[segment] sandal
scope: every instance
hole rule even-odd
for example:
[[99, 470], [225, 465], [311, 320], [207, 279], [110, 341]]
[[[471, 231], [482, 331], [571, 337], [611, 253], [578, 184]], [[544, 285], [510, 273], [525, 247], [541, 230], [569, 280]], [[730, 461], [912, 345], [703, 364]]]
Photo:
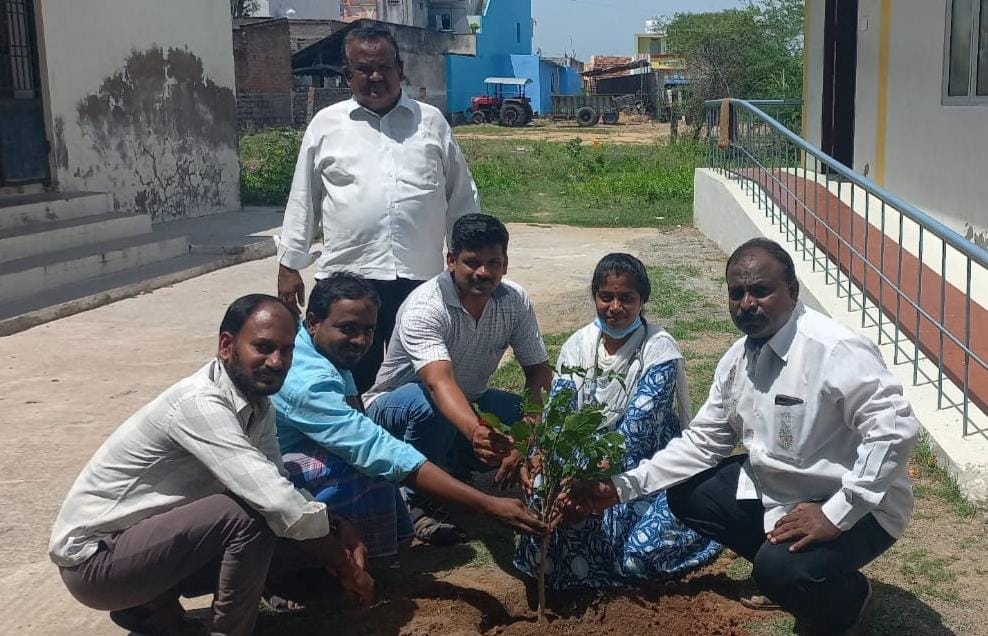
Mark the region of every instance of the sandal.
[[411, 513], [414, 535], [422, 542], [437, 546], [450, 546], [467, 541], [467, 535], [462, 529], [447, 521], [435, 511], [430, 511], [432, 515], [420, 509], [413, 509]]
[[773, 611], [782, 610], [781, 606], [773, 601], [769, 597], [759, 594], [755, 594], [748, 596], [742, 596], [739, 600], [742, 605], [750, 609], [761, 611]]
[[261, 603], [262, 607], [272, 612], [279, 614], [295, 614], [305, 611], [306, 607], [304, 604], [273, 594], [269, 594], [265, 593], [261, 599]]

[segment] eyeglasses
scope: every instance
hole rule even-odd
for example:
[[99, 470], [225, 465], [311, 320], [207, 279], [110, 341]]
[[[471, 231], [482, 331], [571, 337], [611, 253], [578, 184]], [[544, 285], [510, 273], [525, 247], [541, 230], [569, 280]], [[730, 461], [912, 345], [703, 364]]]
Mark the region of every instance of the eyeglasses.
[[382, 65], [378, 66], [364, 65], [358, 65], [356, 66], [348, 66], [346, 67], [351, 73], [360, 75], [366, 78], [370, 77], [377, 73], [383, 76], [395, 73], [398, 69], [397, 65]]

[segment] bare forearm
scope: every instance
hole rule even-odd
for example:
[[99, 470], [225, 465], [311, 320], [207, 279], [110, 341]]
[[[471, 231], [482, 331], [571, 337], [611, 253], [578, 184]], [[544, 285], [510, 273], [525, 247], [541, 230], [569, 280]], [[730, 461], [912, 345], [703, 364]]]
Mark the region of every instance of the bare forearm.
[[551, 386], [553, 375], [552, 368], [546, 363], [543, 363], [524, 368], [524, 372], [526, 377], [526, 387], [536, 404], [541, 404], [541, 400], [543, 392], [548, 392]]
[[467, 398], [455, 383], [437, 383], [433, 385], [426, 384], [434, 401], [444, 417], [467, 439], [471, 439], [474, 430], [478, 425], [478, 418]]
[[457, 480], [430, 462], [425, 462], [422, 466], [407, 477], [404, 483], [417, 491], [425, 494], [434, 499], [474, 512], [486, 513], [491, 497]]

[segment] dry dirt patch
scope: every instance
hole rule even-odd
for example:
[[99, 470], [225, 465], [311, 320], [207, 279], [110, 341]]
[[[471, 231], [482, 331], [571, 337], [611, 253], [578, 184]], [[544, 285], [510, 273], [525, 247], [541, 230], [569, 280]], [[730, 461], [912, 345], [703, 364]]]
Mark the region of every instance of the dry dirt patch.
[[599, 125], [592, 127], [579, 127], [575, 122], [538, 120], [525, 127], [519, 128], [504, 128], [494, 124], [458, 126], [454, 133], [458, 139], [511, 139], [565, 142], [579, 137], [584, 145], [596, 142], [611, 144], [628, 144], [647, 145], [669, 137], [669, 123], [661, 123], [622, 116], [621, 121], [615, 125]]

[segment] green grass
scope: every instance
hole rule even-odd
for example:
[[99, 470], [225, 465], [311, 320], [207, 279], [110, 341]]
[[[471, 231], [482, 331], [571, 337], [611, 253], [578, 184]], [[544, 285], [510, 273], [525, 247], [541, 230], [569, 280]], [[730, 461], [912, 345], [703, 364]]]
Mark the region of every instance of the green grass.
[[673, 337], [680, 341], [695, 340], [709, 333], [731, 334], [737, 338], [741, 335], [731, 320], [713, 318], [705, 316], [691, 319], [676, 319], [668, 330]]
[[264, 204], [279, 205], [284, 204], [288, 196], [298, 155], [302, 133], [292, 129], [273, 129], [260, 133], [241, 136], [240, 145], [241, 181], [241, 197], [244, 204]]
[[966, 499], [954, 478], [938, 464], [936, 455], [931, 445], [927, 435], [923, 433], [914, 451], [913, 456], [920, 471], [920, 478], [925, 477], [929, 483], [917, 483], [914, 487], [914, 495], [919, 499], [932, 498], [937, 499], [947, 504], [956, 516], [963, 519], [970, 519], [976, 514], [977, 510], [976, 506]]
[[693, 171], [700, 153], [694, 145], [659, 143], [648, 146], [605, 144], [585, 147], [578, 138], [565, 142], [492, 139], [463, 139], [461, 144], [477, 185], [484, 210], [506, 221], [556, 223], [584, 226], [631, 227], [669, 227], [692, 222]]
[[954, 603], [959, 602], [959, 595], [957, 591], [951, 584], [956, 581], [957, 575], [950, 568], [950, 560], [931, 556], [925, 549], [917, 549], [899, 555], [900, 559], [900, 572], [906, 577], [910, 584], [911, 591], [923, 597]]
[[[491, 387], [520, 394], [525, 388], [524, 372], [516, 360], [512, 359], [497, 369], [489, 383]], [[543, 336], [549, 355], [549, 364], [554, 368], [561, 348], [571, 333], [557, 333], [555, 334], [544, 334]]]
[[662, 318], [669, 318], [686, 312], [700, 304], [703, 298], [698, 292], [688, 288], [683, 284], [690, 277], [695, 277], [699, 275], [699, 270], [692, 266], [683, 265], [670, 267], [647, 267], [648, 274], [652, 285], [652, 293], [646, 309], [647, 313]]
[[[584, 226], [631, 227], [671, 227], [692, 222], [693, 171], [701, 152], [697, 145], [660, 142], [648, 146], [609, 144], [581, 145], [579, 138], [564, 142], [500, 139], [498, 127], [478, 127], [489, 139], [463, 139], [461, 144], [479, 191], [483, 210], [506, 221], [555, 223]], [[242, 136], [240, 141], [241, 197], [245, 204], [284, 204], [289, 193], [302, 133], [289, 129], [275, 129]]]

